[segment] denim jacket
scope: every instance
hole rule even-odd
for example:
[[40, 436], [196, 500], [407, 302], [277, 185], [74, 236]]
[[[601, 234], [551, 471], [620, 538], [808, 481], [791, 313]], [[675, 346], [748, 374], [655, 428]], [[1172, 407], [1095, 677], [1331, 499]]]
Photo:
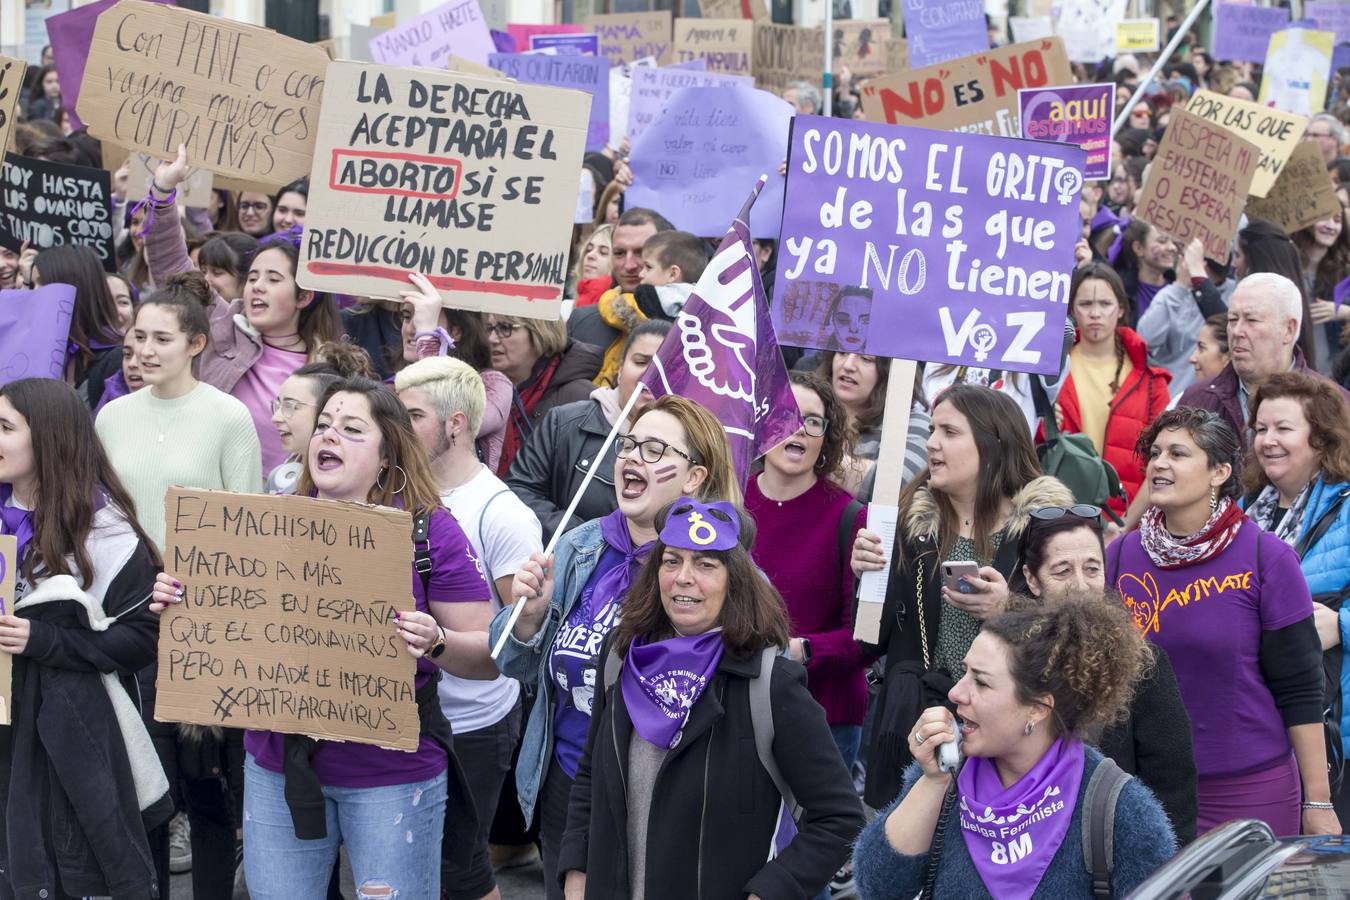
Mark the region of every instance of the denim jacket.
[[[557, 634], [596, 568], [606, 543], [601, 533], [600, 520], [595, 519], [567, 533], [558, 541], [554, 562], [555, 584], [549, 608], [538, 632], [526, 644], [509, 635], [496, 664], [504, 675], [536, 687], [537, 697], [530, 714], [521, 746], [516, 770], [517, 794], [525, 821], [532, 822], [540, 787], [553, 751], [555, 707], [553, 694], [554, 686], [549, 667], [549, 652]], [[510, 606], [498, 611], [489, 628], [491, 646], [496, 646], [510, 616]]]

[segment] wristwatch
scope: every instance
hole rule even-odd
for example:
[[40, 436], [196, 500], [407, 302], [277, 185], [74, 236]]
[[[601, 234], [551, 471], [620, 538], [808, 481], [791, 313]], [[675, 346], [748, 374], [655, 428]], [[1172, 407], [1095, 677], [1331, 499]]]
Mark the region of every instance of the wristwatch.
[[438, 633], [436, 639], [427, 652], [427, 656], [432, 659], [437, 659], [442, 655], [446, 648], [446, 642], [443, 627], [437, 625]]
[[812, 660], [812, 648], [809, 638], [801, 638], [802, 660], [802, 665], [806, 665]]

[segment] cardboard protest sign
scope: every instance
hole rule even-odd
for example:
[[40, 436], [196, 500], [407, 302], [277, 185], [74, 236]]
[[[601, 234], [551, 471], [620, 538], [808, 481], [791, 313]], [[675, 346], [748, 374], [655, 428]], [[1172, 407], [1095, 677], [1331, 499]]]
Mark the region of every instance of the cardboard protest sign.
[[1054, 33], [1053, 24], [1048, 16], [1041, 17], [1010, 17], [1008, 21], [1013, 41], [1017, 44], [1051, 37]]
[[498, 70], [486, 65], [480, 65], [452, 54], [447, 61], [446, 70], [450, 71], [482, 76], [488, 78], [510, 80]]
[[162, 158], [173, 158], [180, 143], [186, 145], [189, 164], [221, 174], [281, 186], [305, 175], [310, 167], [325, 70], [330, 61], [321, 48], [231, 20], [137, 0], [122, 0], [98, 19], [81, 93], [80, 111], [92, 135]]
[[[817, 81], [824, 70], [824, 34], [822, 28], [801, 28], [794, 26], [756, 23], [753, 27], [753, 48], [751, 71], [757, 87], [781, 95], [790, 83], [803, 80], [813, 83]], [[762, 199], [756, 203], [757, 208], [763, 203]]]
[[989, 50], [989, 40], [984, 15], [984, 6], [981, 0], [903, 0], [903, 15], [911, 65], [917, 67], [927, 66]]
[[1204, 243], [1206, 256], [1218, 260], [1226, 260], [1261, 155], [1257, 145], [1201, 117], [1180, 109], [1173, 109], [1170, 122], [1151, 163], [1135, 215], [1185, 244], [1198, 237]]
[[874, 122], [915, 125], [932, 129], [1020, 137], [1018, 90], [1073, 83], [1073, 77], [1062, 39], [1058, 37], [1028, 44], [1016, 44], [935, 66], [885, 75], [860, 88], [865, 119]]
[[1109, 179], [1111, 174], [1111, 131], [1116, 85], [1112, 83], [1021, 90], [1019, 95], [1022, 136], [1029, 139], [1075, 144], [1086, 152], [1084, 173], [1085, 180]]
[[[102, 13], [115, 5], [118, 0], [96, 0], [96, 1], [47, 18], [45, 24], [62, 92], [62, 104], [69, 116], [71, 127], [77, 129], [85, 124], [77, 113], [78, 102], [98, 18]], [[158, 3], [172, 3], [174, 0], [149, 0]]]
[[591, 109], [585, 145], [587, 151], [599, 151], [605, 147], [609, 139], [609, 65], [604, 58], [596, 56], [492, 53], [489, 57], [489, 65], [513, 79], [523, 83], [576, 89], [584, 91], [591, 96]]
[[591, 33], [578, 34], [534, 35], [530, 37], [529, 46], [530, 51], [550, 51], [558, 54], [599, 55], [599, 43], [597, 35]]
[[293, 496], [273, 496], [174, 488], [166, 496], [165, 570], [183, 583], [184, 600], [161, 614], [155, 716], [158, 721], [251, 728], [414, 751], [419, 743], [419, 721], [414, 694], [415, 663], [394, 631], [394, 612], [411, 608], [412, 550], [410, 513], [390, 508]]
[[891, 41], [889, 21], [884, 19], [835, 20], [833, 28], [833, 52], [832, 71], [838, 73], [846, 67], [855, 78], [868, 78], [887, 72], [889, 45]]
[[0, 55], [0, 155], [9, 149], [10, 138], [16, 121], [16, 108], [22, 89], [26, 64], [23, 60]]
[[1267, 196], [1286, 161], [1300, 141], [1308, 121], [1306, 117], [1292, 114], [1209, 91], [1198, 91], [1187, 104], [1186, 110], [1239, 135], [1257, 145], [1260, 151], [1260, 160], [1249, 193], [1258, 198]]
[[1350, 67], [1350, 42], [1338, 42], [1333, 49], [1332, 68], [1333, 73], [1339, 71], [1343, 68]]
[[566, 276], [575, 196], [591, 102], [583, 92], [428, 70], [386, 67], [338, 61], [330, 64], [297, 279], [304, 288], [378, 298], [397, 298], [412, 271], [422, 272], [438, 288], [447, 306], [556, 320]]
[[674, 21], [674, 58], [677, 63], [703, 59], [707, 64], [707, 71], [726, 74], [750, 75], [753, 46], [753, 26], [750, 21], [739, 19], [681, 19]]
[[771, 17], [765, 0], [697, 0], [701, 18], [707, 19], [751, 19], [757, 22], [769, 22]]
[[[191, 208], [210, 208], [213, 187], [212, 174], [209, 170], [201, 168], [190, 168], [184, 181], [178, 185], [176, 201], [181, 206]], [[144, 199], [149, 193], [149, 187], [161, 160], [138, 152], [133, 152], [128, 155], [130, 162], [126, 191], [126, 200], [131, 203]]]
[[651, 56], [656, 58], [658, 65], [665, 65], [673, 60], [672, 33], [672, 16], [669, 10], [651, 12], [592, 15], [588, 22], [599, 38], [601, 55], [613, 66]]
[[753, 186], [761, 174], [773, 174], [753, 206], [750, 227], [754, 238], [777, 238], [782, 205], [783, 180], [775, 175], [787, 153], [788, 133], [793, 107], [768, 92], [754, 89], [730, 90], [718, 87], [686, 88], [670, 98], [658, 119], [634, 141], [629, 155], [634, 181], [624, 194], [627, 205], [657, 207], [677, 228], [699, 235], [713, 235], [724, 229], [744, 203], [745, 185]]
[[449, 55], [454, 54], [481, 64], [487, 64], [487, 57], [495, 48], [477, 0], [448, 0], [450, 1], [405, 23], [399, 24], [369, 39], [368, 45], [371, 60], [385, 65], [420, 66], [439, 69], [444, 67]]
[[639, 136], [644, 133], [661, 114], [672, 96], [682, 89], [696, 87], [753, 88], [753, 79], [747, 76], [725, 75], [698, 70], [689, 70], [677, 68], [635, 68], [632, 72], [632, 87], [627, 134], [631, 144], [635, 144]]
[[[0, 615], [13, 615], [15, 600], [16, 573], [19, 564], [17, 544], [17, 538], [13, 535], [0, 535]], [[4, 651], [0, 651], [0, 725], [12, 725], [12, 655]]]
[[1062, 0], [1055, 26], [1056, 34], [1063, 38], [1070, 59], [1075, 62], [1097, 63], [1116, 54], [1117, 25], [1124, 16], [1127, 0]]
[[799, 115], [794, 119], [772, 312], [779, 340], [789, 345], [1039, 373], [1058, 373], [1075, 246], [1082, 233], [1079, 209], [1084, 151], [1074, 146]]
[[1316, 0], [1310, 0], [1304, 4], [1304, 14], [1312, 18], [1319, 30], [1334, 32], [1336, 42], [1350, 41], [1350, 5], [1340, 2], [1327, 2]]
[[1298, 144], [1281, 170], [1273, 188], [1266, 198], [1248, 198], [1246, 209], [1248, 220], [1263, 219], [1277, 223], [1289, 234], [1340, 214], [1341, 208], [1331, 176], [1315, 142], [1303, 142]]
[[63, 245], [87, 245], [94, 251], [107, 271], [115, 271], [114, 230], [110, 209], [111, 175], [105, 170], [47, 162], [11, 153], [5, 155], [0, 184], [0, 245], [17, 252], [26, 240], [38, 250]]
[[1258, 102], [1287, 112], [1310, 116], [1324, 109], [1331, 69], [1334, 35], [1330, 32], [1291, 28], [1272, 35], [1267, 52]]
[[1160, 49], [1160, 21], [1156, 18], [1143, 18], [1139, 19], [1124, 19], [1118, 22], [1116, 34], [1116, 50], [1120, 53], [1153, 52]]
[[1267, 7], [1234, 3], [1216, 3], [1214, 9], [1214, 55], [1216, 59], [1260, 63], [1264, 62], [1272, 35], [1286, 27], [1289, 22], [1289, 9], [1284, 7]]
[[887, 62], [886, 71], [891, 72], [900, 72], [909, 69], [908, 42], [900, 38], [891, 38], [886, 53]]
[[28, 290], [0, 290], [0, 386], [26, 377], [59, 378], [64, 377], [70, 324], [75, 304], [76, 290], [72, 285], [53, 283]]

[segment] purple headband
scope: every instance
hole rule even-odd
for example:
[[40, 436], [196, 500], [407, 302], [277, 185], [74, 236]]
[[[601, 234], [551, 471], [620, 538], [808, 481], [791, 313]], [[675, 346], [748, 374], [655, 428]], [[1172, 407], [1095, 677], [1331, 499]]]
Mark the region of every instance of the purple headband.
[[734, 505], [725, 501], [704, 503], [692, 498], [683, 498], [675, 502], [659, 535], [661, 542], [667, 546], [697, 551], [706, 550], [726, 551], [735, 548], [739, 544], [740, 530], [740, 517]]

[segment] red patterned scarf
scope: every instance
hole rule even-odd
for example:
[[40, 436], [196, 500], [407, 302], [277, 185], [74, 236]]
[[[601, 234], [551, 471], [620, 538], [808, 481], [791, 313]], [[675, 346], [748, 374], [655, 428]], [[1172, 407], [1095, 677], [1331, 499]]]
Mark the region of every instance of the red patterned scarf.
[[1176, 569], [1203, 562], [1220, 554], [1233, 540], [1246, 517], [1241, 508], [1229, 498], [1223, 498], [1202, 528], [1192, 536], [1176, 537], [1167, 530], [1162, 511], [1156, 506], [1150, 506], [1140, 521], [1139, 530], [1142, 546], [1155, 565], [1162, 569]]
[[562, 360], [562, 354], [556, 354], [547, 360], [541, 359], [534, 374], [516, 391], [506, 430], [497, 475], [504, 478], [511, 462], [533, 429], [529, 418], [551, 382]]

